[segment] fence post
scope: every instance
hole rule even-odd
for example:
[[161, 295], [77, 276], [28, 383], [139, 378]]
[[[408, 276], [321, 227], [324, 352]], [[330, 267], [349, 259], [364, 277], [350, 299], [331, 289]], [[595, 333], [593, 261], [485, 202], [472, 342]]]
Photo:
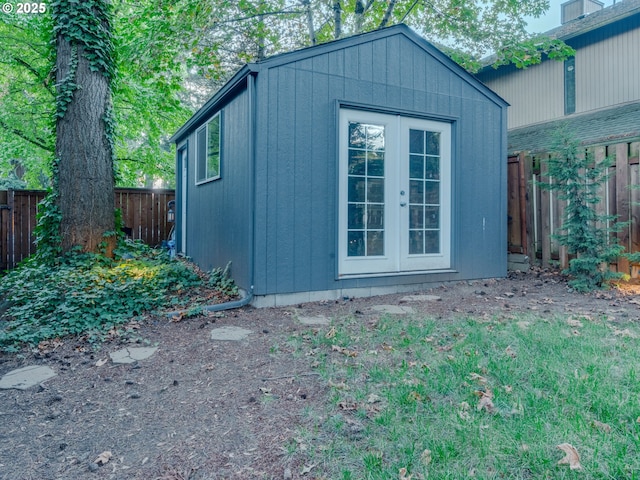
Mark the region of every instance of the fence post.
[[[629, 187], [629, 168], [628, 151], [629, 147], [627, 143], [615, 144], [616, 170], [616, 196], [617, 214], [619, 219], [624, 222], [630, 220], [629, 201], [630, 194]], [[629, 251], [629, 237], [630, 227], [628, 225], [618, 233], [618, 240], [620, 245], [624, 246], [627, 251]], [[624, 257], [619, 257], [617, 263], [617, 271], [627, 275], [630, 273], [630, 267], [628, 259]]]
[[[551, 191], [546, 189], [541, 189], [540, 195], [541, 205], [541, 234], [540, 238], [542, 254], [542, 267], [549, 267], [551, 260], [551, 237], [552, 233], [551, 222], [551, 217], [552, 213], [551, 202], [552, 198]], [[551, 181], [548, 175], [548, 155], [541, 156], [540, 165], [540, 183], [547, 183]]]

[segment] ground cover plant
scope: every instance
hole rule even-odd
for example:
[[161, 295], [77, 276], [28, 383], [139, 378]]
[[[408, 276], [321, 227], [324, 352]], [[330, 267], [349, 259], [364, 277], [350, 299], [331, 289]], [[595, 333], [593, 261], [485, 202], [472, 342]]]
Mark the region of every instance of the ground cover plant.
[[0, 284], [0, 350], [15, 351], [24, 345], [35, 345], [44, 340], [73, 335], [86, 335], [92, 339], [98, 339], [115, 326], [122, 324], [143, 313], [179, 305], [179, 293], [202, 284], [202, 279], [194, 267], [186, 262], [171, 259], [165, 250], [152, 249], [138, 242], [122, 242], [113, 259], [94, 253], [70, 253], [53, 262], [34, 257], [6, 275]]
[[306, 412], [312, 425], [301, 430], [290, 450], [305, 454], [307, 468], [323, 478], [344, 479], [373, 479], [564, 478], [597, 479], [640, 478], [640, 386], [637, 368], [640, 358], [637, 326], [621, 327], [604, 317], [577, 316], [526, 315], [460, 318], [445, 322], [430, 318], [387, 316], [365, 324], [358, 315], [335, 319], [333, 326], [293, 336], [289, 343], [298, 353], [308, 355], [331, 392], [326, 410]]

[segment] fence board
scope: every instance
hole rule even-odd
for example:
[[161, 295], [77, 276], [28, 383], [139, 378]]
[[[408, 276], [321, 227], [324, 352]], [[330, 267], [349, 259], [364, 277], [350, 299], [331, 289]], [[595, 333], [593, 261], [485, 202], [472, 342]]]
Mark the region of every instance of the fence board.
[[[0, 191], [0, 272], [13, 268], [21, 261], [35, 252], [34, 233], [38, 203], [45, 197], [45, 191], [16, 190]], [[174, 190], [127, 189], [117, 188], [115, 192], [115, 208], [121, 208], [124, 226], [131, 228], [134, 233], [132, 237], [152, 246], [158, 246], [168, 235], [172, 225], [166, 221], [167, 209], [167, 203], [174, 198]]]
[[[525, 211], [519, 215], [530, 228], [525, 229], [527, 238], [521, 241], [528, 246], [530, 259], [539, 259], [542, 266], [548, 266], [556, 259], [564, 266], [568, 261], [566, 251], [560, 247], [552, 236], [562, 224], [563, 210], [567, 205], [557, 199], [558, 195], [539, 188], [535, 182], [548, 182], [546, 163], [547, 154], [534, 157], [526, 155], [524, 159], [524, 179], [520, 179], [509, 169], [508, 181], [519, 185], [509, 185], [509, 202], [517, 202], [514, 192], [520, 187], [522, 182], [526, 183]], [[601, 162], [608, 156], [615, 156], [615, 163], [610, 169], [610, 179], [598, 190], [602, 201], [596, 205], [597, 214], [617, 215], [619, 222], [628, 222], [628, 226], [616, 236], [619, 243], [629, 252], [640, 252], [640, 142], [633, 142], [594, 147], [589, 149], [593, 155], [595, 162]], [[628, 261], [624, 258], [619, 258], [614, 266], [617, 271], [628, 274], [631, 270]], [[514, 215], [517, 210], [516, 205], [509, 205], [509, 215]], [[510, 243], [514, 232], [509, 232]], [[540, 171], [536, 170], [539, 161]], [[514, 219], [511, 223], [518, 224]]]

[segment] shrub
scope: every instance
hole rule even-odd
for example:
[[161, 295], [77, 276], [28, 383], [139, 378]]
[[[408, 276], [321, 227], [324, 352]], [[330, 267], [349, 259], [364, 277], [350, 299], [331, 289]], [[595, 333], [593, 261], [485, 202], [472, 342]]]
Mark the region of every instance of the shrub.
[[611, 158], [606, 158], [601, 162], [595, 162], [589, 152], [581, 153], [578, 141], [565, 131], [559, 131], [557, 135], [551, 158], [547, 161], [548, 167], [548, 175], [552, 181], [538, 184], [544, 189], [558, 191], [558, 198], [567, 202], [559, 233], [554, 235], [560, 244], [567, 247], [568, 253], [575, 256], [569, 263], [569, 267], [563, 272], [571, 277], [569, 285], [577, 291], [586, 292], [603, 287], [610, 280], [622, 276], [608, 269], [608, 264], [623, 253], [623, 247], [617, 244], [612, 234], [620, 230], [625, 223], [616, 221], [618, 216], [598, 214], [595, 205], [601, 201], [599, 191], [609, 178], [608, 170], [612, 163]]

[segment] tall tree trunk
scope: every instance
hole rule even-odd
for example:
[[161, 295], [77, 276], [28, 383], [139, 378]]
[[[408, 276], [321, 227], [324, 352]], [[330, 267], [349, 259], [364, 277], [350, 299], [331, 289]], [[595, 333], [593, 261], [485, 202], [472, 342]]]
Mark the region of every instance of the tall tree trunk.
[[340, 0], [335, 0], [333, 5], [334, 19], [334, 39], [339, 39], [342, 35], [342, 8]]
[[302, 0], [302, 3], [306, 10], [307, 26], [309, 34], [310, 44], [315, 45], [317, 44], [317, 40], [314, 26], [313, 17], [313, 13], [311, 9], [310, 0]]
[[365, 5], [363, 4], [363, 0], [355, 0], [355, 25], [356, 33], [361, 33], [363, 29], [364, 21]]
[[[89, 48], [73, 35], [64, 34], [70, 29], [68, 25], [56, 31], [56, 82], [58, 90], [58, 105], [55, 152], [58, 164], [57, 181], [58, 204], [61, 215], [61, 234], [62, 250], [67, 251], [78, 245], [84, 251], [97, 251], [102, 241], [107, 241], [107, 253], [111, 252], [115, 238], [104, 238], [105, 232], [113, 232], [115, 228], [114, 207], [114, 171], [110, 121], [111, 95], [110, 74], [87, 58]], [[109, 31], [110, 24], [107, 18], [97, 18], [97, 29], [106, 29], [107, 37], [102, 39], [110, 44]], [[82, 11], [65, 17], [58, 17], [60, 22], [82, 22]], [[64, 2], [61, 12], [66, 13], [64, 8], [74, 10], [74, 1]], [[91, 15], [97, 15], [108, 10], [92, 11]]]

